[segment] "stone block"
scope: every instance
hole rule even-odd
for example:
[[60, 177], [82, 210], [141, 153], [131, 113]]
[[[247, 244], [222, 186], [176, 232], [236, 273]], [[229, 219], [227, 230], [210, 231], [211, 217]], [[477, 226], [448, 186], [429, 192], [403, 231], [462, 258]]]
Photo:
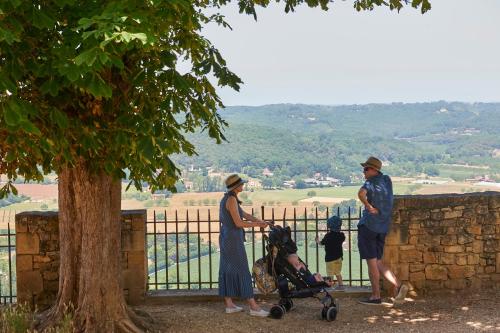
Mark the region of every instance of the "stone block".
[[132, 227], [132, 230], [137, 231], [144, 231], [145, 229], [146, 218], [144, 214], [144, 217], [141, 216], [137, 218], [133, 218], [131, 223]]
[[400, 262], [409, 263], [418, 263], [423, 262], [423, 257], [421, 252], [417, 250], [408, 250], [404, 251], [399, 251], [399, 260]]
[[140, 288], [130, 288], [127, 296], [128, 304], [133, 305], [141, 304], [144, 301], [145, 297], [145, 290]]
[[409, 281], [414, 284], [416, 282], [420, 281], [424, 281], [426, 280], [426, 276], [424, 272], [410, 272], [409, 277]]
[[454, 254], [446, 253], [442, 253], [439, 257], [439, 262], [440, 264], [444, 264], [448, 265], [455, 264], [455, 256]]
[[130, 231], [122, 232], [121, 238], [122, 242], [122, 251], [145, 251], [145, 237], [144, 230], [140, 231], [132, 231], [134, 230]]
[[467, 286], [467, 282], [465, 279], [461, 278], [462, 279], [454, 279], [448, 280], [444, 282], [445, 287], [449, 289], [454, 289], [458, 290], [465, 289]]
[[483, 252], [483, 242], [480, 240], [475, 240], [474, 242], [473, 240], [472, 249], [473, 253], [474, 253], [478, 254]]
[[444, 281], [440, 280], [426, 280], [425, 283], [425, 288], [428, 290], [442, 290], [444, 287]]
[[418, 244], [422, 244], [426, 246], [432, 247], [433, 246], [439, 246], [441, 242], [440, 240], [440, 236], [435, 236], [424, 234], [426, 235], [422, 235], [418, 236]]
[[16, 258], [16, 269], [18, 273], [17, 274], [20, 272], [32, 271], [33, 269], [33, 256], [31, 255], [17, 255]]
[[22, 233], [26, 233], [28, 230], [27, 224], [27, 220], [26, 218], [22, 218], [15, 222], [15, 228], [16, 234]]
[[444, 212], [442, 212], [439, 210], [437, 211], [431, 212], [431, 214], [430, 218], [435, 221], [439, 221], [443, 219], [444, 217]]
[[486, 205], [478, 205], [475, 210], [476, 210], [476, 214], [483, 215], [488, 213], [488, 206]]
[[27, 271], [23, 272], [17, 276], [17, 290], [21, 290], [29, 292], [34, 294], [39, 293], [43, 290], [43, 280], [40, 271]]
[[431, 215], [430, 211], [424, 210], [414, 210], [410, 212], [410, 221], [420, 221], [429, 219]]
[[402, 263], [397, 266], [397, 273], [400, 280], [407, 281], [409, 278], [409, 265], [407, 264]]
[[394, 246], [386, 245], [384, 248], [383, 261], [390, 264], [399, 262], [399, 250], [398, 246]]
[[499, 273], [500, 273], [500, 253], [497, 253], [496, 256], [496, 272]]
[[463, 235], [458, 235], [457, 239], [457, 243], [460, 245], [473, 243], [472, 242], [474, 241], [474, 237], [473, 235], [469, 235], [461, 234]]
[[393, 224], [386, 238], [386, 244], [389, 245], [403, 245], [408, 243], [408, 240], [409, 230], [407, 226], [398, 224]]
[[446, 235], [441, 238], [441, 245], [448, 246], [452, 245], [456, 245], [457, 243], [457, 236], [455, 235]]
[[465, 266], [464, 269], [464, 275], [467, 279], [468, 278], [472, 277], [476, 275], [476, 268], [473, 266]]
[[471, 254], [467, 255], [467, 264], [470, 265], [478, 265], [479, 263], [479, 255], [475, 254]]
[[137, 270], [139, 269], [144, 270], [145, 265], [147, 261], [145, 254], [146, 253], [142, 251], [138, 252], [134, 252], [130, 251], [132, 252], [128, 252], [128, 268], [132, 270]]
[[450, 265], [452, 266], [447, 266], [448, 271], [448, 275], [450, 279], [453, 279], [464, 278], [465, 268], [464, 266]]
[[440, 265], [436, 265], [434, 264], [432, 265], [427, 265], [425, 269], [425, 275], [428, 280], [447, 280], [448, 278], [448, 273], [446, 268]]
[[37, 255], [33, 256], [33, 262], [43, 263], [47, 263], [51, 261], [52, 259], [48, 256], [43, 256]]
[[58, 271], [46, 271], [42, 274], [44, 279], [49, 281], [58, 280], [59, 276], [59, 275]]
[[128, 269], [122, 272], [122, 285], [124, 289], [138, 288], [139, 287], [145, 285], [145, 277], [139, 274], [138, 273], [137, 271]]
[[450, 246], [445, 246], [444, 248], [444, 252], [449, 253], [459, 253], [464, 252], [465, 249], [464, 246], [460, 245], [454, 245]]
[[485, 269], [485, 273], [490, 274], [496, 272], [496, 267], [494, 266], [486, 266]]
[[424, 271], [426, 265], [424, 264], [410, 264], [409, 267], [409, 272], [411, 273]]
[[463, 210], [453, 210], [451, 211], [444, 211], [444, 219], [452, 219], [462, 217], [463, 213]]
[[40, 242], [39, 238], [37, 234], [24, 233], [16, 234], [16, 252], [19, 256], [19, 254], [39, 254], [40, 250]]
[[54, 296], [54, 301], [55, 299], [55, 295], [57, 294], [59, 286], [59, 281], [58, 279], [56, 280], [44, 280], [44, 291], [52, 293]]
[[492, 235], [496, 234], [496, 226], [494, 225], [483, 225], [482, 228], [482, 235]]
[[431, 264], [438, 263], [438, 254], [433, 252], [427, 252], [423, 253], [423, 260], [425, 264]]
[[465, 254], [459, 254], [457, 255], [456, 256], [456, 264], [462, 266], [467, 265], [467, 255]]

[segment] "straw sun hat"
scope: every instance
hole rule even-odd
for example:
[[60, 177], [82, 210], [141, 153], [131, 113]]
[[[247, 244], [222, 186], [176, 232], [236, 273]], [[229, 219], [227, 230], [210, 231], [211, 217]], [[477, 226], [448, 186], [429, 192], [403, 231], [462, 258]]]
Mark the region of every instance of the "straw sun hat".
[[362, 163], [359, 164], [364, 167], [370, 167], [378, 171], [380, 171], [382, 167], [382, 162], [377, 158], [372, 156], [368, 158], [366, 162]]
[[232, 174], [226, 178], [225, 182], [227, 190], [227, 191], [231, 191], [238, 187], [239, 186], [247, 182], [247, 181], [242, 179], [236, 174]]

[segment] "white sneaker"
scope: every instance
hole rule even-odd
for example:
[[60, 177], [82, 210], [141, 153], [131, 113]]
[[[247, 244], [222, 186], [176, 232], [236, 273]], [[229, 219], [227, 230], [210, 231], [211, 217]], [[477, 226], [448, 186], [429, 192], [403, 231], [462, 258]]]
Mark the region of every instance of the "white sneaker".
[[400, 303], [404, 302], [409, 288], [404, 284], [402, 284], [399, 288], [398, 293], [394, 299], [394, 303]]
[[235, 305], [234, 307], [229, 307], [231, 308], [226, 307], [225, 310], [226, 313], [235, 313], [243, 311], [243, 308]]
[[250, 315], [252, 316], [263, 317], [267, 317], [269, 316], [269, 312], [262, 309], [258, 311], [253, 311], [255, 310], [250, 309]]

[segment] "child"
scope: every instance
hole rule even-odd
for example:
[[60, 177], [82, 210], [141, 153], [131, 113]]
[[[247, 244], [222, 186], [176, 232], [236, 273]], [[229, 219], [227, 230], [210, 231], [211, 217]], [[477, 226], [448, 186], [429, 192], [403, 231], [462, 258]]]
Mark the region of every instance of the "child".
[[345, 288], [343, 284], [341, 273], [342, 268], [343, 252], [342, 245], [345, 240], [345, 234], [340, 231], [342, 224], [342, 220], [337, 216], [332, 216], [327, 221], [327, 227], [328, 231], [322, 240], [318, 243], [318, 238], [315, 239], [317, 243], [325, 246], [325, 259], [327, 275], [332, 278], [335, 275], [338, 284], [334, 291], [345, 291]]
[[297, 254], [289, 254], [287, 257], [287, 261], [293, 266], [302, 277], [307, 284], [312, 285], [318, 282], [325, 282], [328, 286], [332, 286], [332, 282], [328, 280], [324, 280], [321, 274], [317, 273], [313, 274], [309, 272], [306, 266], [299, 258]]

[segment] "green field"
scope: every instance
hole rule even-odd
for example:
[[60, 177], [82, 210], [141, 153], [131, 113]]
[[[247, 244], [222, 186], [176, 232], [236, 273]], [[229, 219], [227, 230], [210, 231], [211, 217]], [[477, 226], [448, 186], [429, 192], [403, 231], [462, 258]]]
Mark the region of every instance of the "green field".
[[[191, 289], [196, 289], [200, 288], [199, 269], [201, 266], [201, 288], [209, 288], [210, 273], [209, 264], [209, 256], [203, 256], [199, 261], [198, 258], [189, 260], [189, 280], [188, 277], [188, 262], [183, 262], [178, 265], [171, 265], [168, 269], [168, 280], [171, 284], [168, 289], [178, 289], [177, 282], [179, 282], [179, 288], [184, 289], [188, 288], [188, 280], [196, 285], [191, 285]], [[344, 250], [344, 258], [342, 274], [345, 284], [349, 284], [349, 275], [354, 280], [359, 280], [362, 274], [363, 279], [368, 279], [366, 263], [360, 264], [359, 254], [356, 245], [356, 238], [351, 239], [352, 249], [349, 255], [349, 250]], [[316, 260], [316, 247], [309, 247], [306, 255], [305, 247], [299, 247], [298, 254], [302, 260], [306, 262], [311, 272], [319, 272], [323, 275], [326, 275], [324, 259], [324, 249], [318, 248], [318, 256], [319, 260]], [[246, 244], [246, 250], [250, 270], [254, 261], [262, 257], [262, 243], [256, 240], [255, 247], [255, 256], [250, 242]], [[212, 253], [211, 271], [212, 288], [217, 288], [218, 271], [219, 267], [219, 253]], [[167, 275], [165, 268], [157, 271], [156, 281], [154, 272], [149, 275], [149, 283], [165, 283]], [[352, 285], [359, 285], [359, 281], [353, 281]], [[165, 284], [157, 288], [160, 289], [166, 289]], [[148, 288], [155, 291], [155, 286], [153, 285]], [[351, 260], [351, 268], [349, 268], [349, 260]], [[149, 268], [151, 269], [153, 265], [150, 263]], [[368, 283], [364, 281], [364, 286]]]
[[[360, 186], [329, 187], [319, 188], [295, 189], [273, 190], [262, 190], [251, 192], [246, 192], [252, 201], [259, 201], [263, 202], [272, 200], [276, 202], [279, 201], [282, 203], [289, 203], [291, 202], [309, 198], [307, 193], [313, 191], [317, 194], [314, 196], [338, 198], [355, 199], [359, 190]], [[412, 185], [410, 184], [394, 184], [394, 194], [404, 194]]]
[[468, 167], [456, 165], [446, 165], [442, 164], [437, 166], [439, 170], [439, 176], [445, 178], [451, 178], [455, 180], [460, 180], [462, 181], [469, 178], [473, 178], [478, 175], [490, 174], [490, 175], [494, 172], [490, 169], [487, 169], [479, 167]]

